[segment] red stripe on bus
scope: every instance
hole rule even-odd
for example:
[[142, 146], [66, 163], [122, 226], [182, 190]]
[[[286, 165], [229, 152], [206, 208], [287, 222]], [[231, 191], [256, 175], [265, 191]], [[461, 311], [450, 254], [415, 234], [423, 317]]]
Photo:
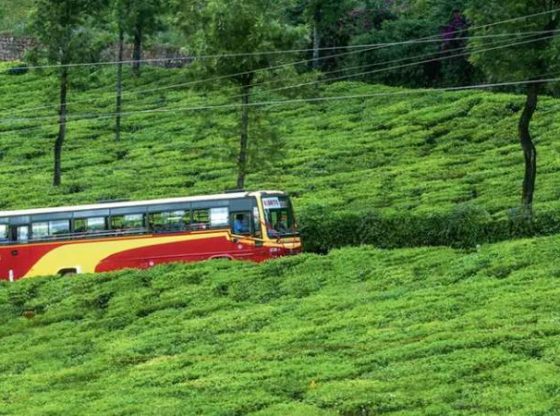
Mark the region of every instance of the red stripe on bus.
[[154, 245], [123, 251], [110, 256], [102, 260], [96, 268], [95, 272], [103, 272], [129, 268], [147, 268], [159, 264], [174, 262], [188, 262], [219, 258], [242, 259], [257, 261], [261, 261], [271, 258], [266, 247], [257, 247], [253, 244], [231, 242], [224, 236], [204, 239], [192, 240]]

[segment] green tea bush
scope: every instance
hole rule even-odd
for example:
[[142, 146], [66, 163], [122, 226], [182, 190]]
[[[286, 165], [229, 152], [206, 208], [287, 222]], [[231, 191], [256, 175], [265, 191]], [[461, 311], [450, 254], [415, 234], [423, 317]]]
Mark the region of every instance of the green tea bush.
[[[558, 236], [482, 245], [480, 249], [467, 251], [441, 247], [383, 250], [366, 246], [337, 249], [325, 256], [305, 254], [258, 264], [242, 262], [211, 261], [193, 264], [172, 264], [145, 270], [127, 270], [114, 273], [40, 278], [0, 284], [0, 390], [0, 413], [7, 415], [79, 414], [202, 415], [374, 415], [467, 414], [509, 415], [556, 414], [560, 377], [557, 370], [560, 332], [558, 328], [558, 266], [554, 261], [560, 249]], [[464, 206], [454, 214], [453, 230], [468, 241], [472, 236], [461, 228], [470, 221], [484, 223], [487, 214], [473, 206]], [[377, 239], [381, 237], [385, 217], [372, 215], [368, 220]]]
[[27, 64], [17, 62], [11, 67], [6, 70], [6, 74], [9, 75], [23, 75], [28, 73], [29, 69]]
[[455, 206], [448, 218], [448, 223], [445, 238], [449, 245], [455, 245], [461, 247], [473, 247], [482, 242], [486, 242], [491, 238], [488, 234], [491, 217], [487, 211], [480, 207], [470, 204], [462, 204]]
[[384, 214], [380, 212], [328, 212], [323, 209], [311, 209], [300, 214], [300, 223], [305, 249], [310, 252], [325, 253], [332, 249], [350, 245], [361, 245], [366, 244], [384, 248], [427, 246], [450, 246], [460, 248], [473, 248], [481, 244], [519, 238], [560, 233], [560, 212], [537, 212], [531, 217], [512, 214], [507, 217], [492, 217], [484, 208], [471, 204], [460, 204], [448, 213], [429, 213], [422, 215], [409, 213], [393, 214]]
[[[324, 101], [316, 104], [302, 102], [286, 106], [278, 105], [266, 113], [266, 126], [274, 126], [283, 144], [275, 158], [268, 157], [269, 152], [260, 155], [267, 163], [255, 163], [247, 177], [247, 189], [279, 189], [291, 192], [307, 250], [320, 253], [345, 245], [373, 244], [384, 248], [423, 245], [446, 245], [464, 247], [516, 237], [553, 234], [560, 229], [560, 205], [558, 198], [560, 161], [554, 139], [560, 129], [554, 116], [557, 100], [543, 96], [535, 118], [534, 131], [539, 140], [539, 172], [534, 217], [529, 221], [512, 209], [519, 200], [523, 160], [515, 138], [517, 114], [507, 108], [518, 105], [522, 96], [468, 91], [451, 93], [424, 91], [407, 94], [405, 89], [351, 82], [340, 82], [322, 86], [314, 92], [322, 97], [387, 93], [374, 99]], [[237, 144], [238, 113], [234, 108], [215, 111], [173, 111], [158, 113], [137, 113], [123, 117], [123, 140], [115, 144], [112, 119], [104, 118], [72, 121], [82, 115], [102, 116], [114, 112], [113, 71], [101, 68], [95, 77], [82, 76], [82, 88], [70, 91], [68, 135], [63, 151], [63, 186], [52, 188], [52, 147], [56, 134], [56, 74], [32, 70], [15, 78], [5, 74], [14, 63], [0, 63], [0, 107], [6, 109], [6, 122], [0, 126], [0, 186], [5, 186], [0, 203], [2, 210], [87, 203], [110, 199], [143, 199], [216, 193], [234, 187], [236, 160], [228, 155]], [[134, 79], [125, 68], [124, 112], [160, 107], [164, 110], [224, 104], [230, 91], [226, 88], [206, 93], [200, 90], [156, 89], [184, 82], [186, 70], [168, 70], [146, 67], [141, 79]], [[276, 96], [263, 88], [254, 91], [263, 102]], [[39, 121], [25, 118], [38, 115]]]

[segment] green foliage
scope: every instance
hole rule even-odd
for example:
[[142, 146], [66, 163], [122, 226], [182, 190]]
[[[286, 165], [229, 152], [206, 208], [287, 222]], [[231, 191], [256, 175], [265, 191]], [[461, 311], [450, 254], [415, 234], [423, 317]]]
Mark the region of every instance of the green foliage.
[[335, 56], [340, 54], [340, 50], [328, 50], [328, 48], [337, 47], [342, 47], [348, 45], [355, 29], [354, 22], [352, 22], [351, 12], [358, 5], [355, 0], [308, 0], [299, 2], [298, 3], [300, 10], [300, 17], [311, 29], [316, 29], [319, 40], [318, 47], [327, 49], [319, 53], [321, 60], [318, 64], [318, 68], [326, 71], [336, 69], [339, 64], [339, 59]]
[[[437, 61], [419, 65], [405, 65], [420, 59], [414, 57], [424, 56], [428, 61], [432, 56], [436, 57], [440, 45], [432, 43], [414, 44], [396, 48], [369, 48], [373, 50], [352, 55], [345, 60], [348, 74], [368, 72], [360, 78], [368, 81], [385, 83], [392, 85], [407, 85], [413, 87], [426, 87], [434, 84], [438, 77], [441, 64]], [[401, 42], [410, 39], [416, 39], [430, 36], [437, 31], [437, 25], [427, 20], [413, 19], [400, 19], [385, 22], [382, 30], [374, 29], [369, 33], [358, 36], [352, 39], [352, 43], [356, 45], [379, 44]], [[394, 62], [394, 64], [378, 65], [386, 62]], [[395, 69], [387, 71], [385, 67], [395, 67]]]
[[[241, 104], [240, 120], [235, 131], [239, 138], [239, 146], [231, 159], [238, 161], [238, 173], [237, 188], [244, 188], [246, 174], [252, 165], [258, 162], [258, 150], [266, 154], [266, 150], [281, 146], [274, 140], [277, 136], [270, 122], [265, 130], [261, 128], [262, 124], [255, 129], [254, 119], [262, 119], [263, 113], [250, 117], [251, 109], [250, 102], [254, 85], [271, 75], [278, 66], [288, 60], [287, 54], [277, 52], [294, 48], [302, 31], [279, 18], [282, 2], [267, 0], [238, 0], [234, 1], [210, 0], [205, 4], [203, 9], [195, 15], [201, 19], [194, 21], [191, 7], [186, 7], [187, 20], [198, 28], [196, 36], [200, 54], [213, 56], [203, 61], [206, 72], [218, 74], [218, 79], [223, 78], [233, 82], [239, 89], [238, 100]], [[189, 34], [192, 30], [188, 25], [186, 30]], [[254, 134], [257, 129], [260, 133]]]
[[88, 60], [94, 62], [97, 50], [93, 46], [93, 41], [91, 17], [102, 10], [107, 0], [66, 0], [62, 1], [44, 0], [34, 0], [34, 7], [32, 11], [31, 24], [32, 31], [39, 41], [42, 47], [37, 50], [45, 50], [46, 57], [50, 63], [59, 64], [80, 63]]
[[474, 252], [463, 252], [445, 248], [382, 250], [365, 247], [336, 250], [326, 256], [303, 255], [260, 264], [218, 261], [187, 265], [167, 265], [144, 271], [127, 271], [105, 274], [39, 278], [0, 284], [0, 370], [0, 404], [3, 415], [89, 414], [320, 415], [510, 414], [515, 415], [553, 414], [558, 407], [560, 380], [557, 370], [558, 342], [558, 265], [552, 261], [560, 253], [559, 237], [484, 245]]
[[[270, 54], [266, 52], [293, 48], [301, 34], [300, 30], [279, 18], [282, 2], [267, 0], [233, 1], [211, 0], [205, 5], [198, 22], [192, 22], [192, 16], [185, 15], [185, 19], [198, 28], [200, 52], [204, 54], [246, 54], [242, 59], [230, 59], [218, 58], [205, 60], [206, 68], [221, 75], [228, 74], [240, 74], [231, 79], [239, 84], [246, 84], [246, 78], [254, 75], [245, 73], [281, 63], [286, 60], [286, 56], [282, 54]], [[267, 71], [258, 71], [264, 73]]]
[[7, 32], [18, 35], [25, 33], [27, 22], [28, 13], [31, 8], [33, 0], [3, 0], [0, 10], [0, 33]]
[[161, 18], [162, 13], [166, 5], [164, 0], [113, 0], [113, 5], [117, 20], [123, 19], [123, 25], [128, 33], [132, 36], [135, 30], [140, 27], [143, 36], [149, 35], [162, 27]]
[[[461, 14], [462, 8], [457, 9], [457, 1], [413, 1], [406, 13], [383, 21], [380, 25], [372, 27], [368, 32], [358, 34], [352, 38], [351, 44], [356, 45], [405, 43], [399, 46], [366, 48], [363, 52], [354, 54], [345, 58], [344, 67], [348, 74], [363, 74], [358, 78], [370, 82], [375, 82], [412, 87], [447, 86], [469, 85], [482, 78], [481, 74], [468, 62], [466, 43], [463, 39], [453, 39], [468, 37], [468, 32], [454, 33], [461, 28], [452, 26], [452, 10], [458, 10]], [[406, 42], [414, 39], [430, 39], [434, 41], [407, 44]], [[443, 33], [450, 30], [449, 39], [445, 39]]]
[[[514, 34], [521, 31], [528, 32], [533, 31], [540, 34], [529, 37], [513, 36], [509, 39], [517, 41], [518, 45], [500, 49], [486, 50], [493, 46], [493, 41], [483, 37], [476, 38], [468, 41], [473, 52], [470, 59], [473, 63], [483, 69], [490, 81], [502, 81], [532, 79], [537, 79], [549, 71], [557, 67], [556, 53], [558, 46], [558, 39], [545, 31], [552, 31], [558, 28], [559, 13], [543, 13], [560, 8], [560, 2], [555, 0], [551, 1], [531, 0], [527, 1], [511, 0], [503, 1], [500, 8], [493, 4], [482, 0], [469, 0], [467, 12], [475, 27], [482, 27], [473, 31], [474, 34]], [[508, 20], [500, 25], [490, 24], [496, 21]], [[541, 15], [528, 18], [523, 17], [535, 14]], [[476, 50], [485, 49], [485, 53]]]
[[[407, 90], [356, 83], [336, 83], [322, 89], [323, 96], [382, 94], [368, 100], [335, 100], [312, 104], [304, 102], [270, 106], [267, 116], [255, 125], [254, 135], [273, 130], [282, 144], [259, 153], [247, 179], [247, 189], [283, 189], [293, 194], [298, 222], [303, 228], [307, 248], [321, 252], [347, 244], [373, 244], [383, 247], [423, 244], [469, 246], [519, 236], [558, 232], [559, 162], [556, 141], [560, 128], [554, 114], [558, 102], [545, 97], [535, 119], [535, 133], [542, 151], [533, 223], [529, 223], [516, 213], [522, 160], [514, 134], [518, 112], [523, 100], [521, 96], [475, 92], [447, 93]], [[5, 186], [0, 205], [3, 209], [66, 205], [121, 198], [136, 199], [215, 193], [232, 187], [237, 166], [230, 155], [238, 118], [235, 107], [194, 111], [183, 110], [225, 104], [232, 90], [216, 90], [209, 94], [163, 87], [185, 83], [185, 71], [147, 68], [142, 79], [135, 80], [126, 69], [124, 101], [128, 111], [156, 108], [174, 111], [132, 114], [123, 118], [123, 143], [114, 143], [111, 118], [91, 118], [112, 113], [114, 76], [110, 68], [82, 77], [83, 88], [72, 90], [70, 109], [76, 120], [68, 122], [68, 140], [65, 146], [64, 179], [61, 189], [54, 189], [50, 184], [52, 154], [48, 147], [56, 135], [56, 118], [51, 106], [57, 98], [51, 87], [54, 78], [33, 70], [16, 77], [5, 74], [14, 64], [1, 64], [0, 69], [0, 108], [7, 109], [0, 128], [2, 143], [0, 147], [0, 183]], [[282, 100], [263, 86], [255, 88], [255, 101]], [[468, 206], [484, 214], [467, 219], [456, 212]], [[450, 225], [468, 219], [479, 225]], [[22, 110], [39, 107], [33, 114]]]
[[506, 217], [493, 217], [483, 208], [470, 204], [456, 205], [450, 212], [438, 212], [419, 214], [383, 214], [379, 212], [340, 212], [334, 213], [306, 211], [299, 217], [306, 250], [312, 252], [325, 253], [334, 248], [367, 244], [385, 248], [428, 246], [449, 246], [463, 248], [473, 248], [482, 244], [517, 238], [541, 235], [551, 235], [560, 233], [560, 223], [556, 212], [541, 212], [529, 219], [521, 210], [514, 210]]

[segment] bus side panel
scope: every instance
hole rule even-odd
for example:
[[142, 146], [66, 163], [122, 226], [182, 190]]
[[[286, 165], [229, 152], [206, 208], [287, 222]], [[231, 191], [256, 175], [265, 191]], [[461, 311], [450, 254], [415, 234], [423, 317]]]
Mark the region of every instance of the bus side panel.
[[0, 248], [0, 279], [5, 280], [11, 280], [9, 279], [17, 280], [25, 276], [32, 267], [46, 254], [63, 244], [60, 243], [52, 243], [53, 244], [21, 245], [17, 245], [5, 246]]
[[[26, 276], [56, 274], [60, 270], [80, 263], [79, 258], [84, 255], [93, 260], [97, 248], [113, 245], [113, 254], [98, 258], [103, 260], [93, 261], [92, 266], [81, 271], [94, 271], [101, 272], [129, 268], [147, 268], [159, 264], [171, 262], [188, 262], [219, 258], [246, 260], [259, 262], [285, 255], [296, 254], [302, 248], [287, 249], [277, 245], [256, 246], [250, 238], [232, 241], [229, 234], [217, 235], [213, 233], [207, 236], [198, 234], [178, 236], [186, 240], [158, 244], [158, 240], [177, 237], [163, 236], [153, 236], [123, 240], [115, 239], [107, 241], [80, 241], [4, 246], [0, 247], [0, 280], [16, 280]], [[119, 251], [115, 250], [115, 245], [138, 244], [143, 246]]]
[[253, 243], [234, 242], [223, 236], [154, 245], [123, 251], [110, 256], [102, 260], [94, 271], [101, 272], [129, 268], [145, 268], [160, 264], [171, 262], [188, 262], [219, 258], [242, 259], [261, 261], [271, 257], [266, 255], [268, 249], [256, 248]]
[[11, 253], [11, 246], [4, 246], [0, 248], [0, 280], [10, 280], [10, 270], [12, 275], [12, 279], [15, 279], [15, 276], [13, 274], [13, 261]]

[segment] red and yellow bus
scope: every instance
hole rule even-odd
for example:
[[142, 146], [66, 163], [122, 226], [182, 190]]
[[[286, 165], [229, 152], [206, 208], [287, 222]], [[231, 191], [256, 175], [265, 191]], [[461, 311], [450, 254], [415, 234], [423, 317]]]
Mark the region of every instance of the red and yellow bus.
[[280, 191], [230, 192], [225, 194], [129, 202], [111, 202], [88, 205], [0, 212], [0, 280], [12, 280], [43, 275], [86, 273], [110, 271], [128, 268], [147, 268], [167, 262], [186, 262], [222, 258], [261, 261], [285, 255], [296, 254], [301, 251], [301, 240], [296, 228], [292, 205], [288, 195]]

